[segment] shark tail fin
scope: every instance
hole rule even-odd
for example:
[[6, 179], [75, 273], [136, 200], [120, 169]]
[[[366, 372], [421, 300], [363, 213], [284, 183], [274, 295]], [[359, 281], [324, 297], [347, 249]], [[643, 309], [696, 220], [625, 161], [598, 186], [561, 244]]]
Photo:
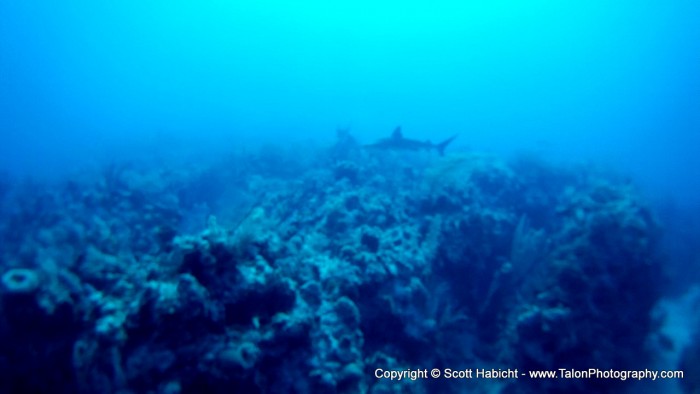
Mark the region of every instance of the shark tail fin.
[[444, 152], [446, 147], [458, 136], [456, 134], [442, 142], [435, 145], [440, 155], [440, 156], [444, 156]]

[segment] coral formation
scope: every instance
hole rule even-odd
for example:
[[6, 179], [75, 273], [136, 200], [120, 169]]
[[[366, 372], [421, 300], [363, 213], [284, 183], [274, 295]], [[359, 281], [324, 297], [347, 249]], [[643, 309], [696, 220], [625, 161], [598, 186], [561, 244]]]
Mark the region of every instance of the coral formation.
[[626, 382], [515, 380], [461, 382], [431, 379], [395, 382], [375, 378], [375, 369], [470, 368], [637, 368], [650, 359], [643, 345], [654, 328], [650, 313], [659, 296], [661, 258], [656, 250], [660, 232], [650, 210], [630, 186], [582, 168], [563, 168], [531, 159], [505, 161], [483, 155], [375, 154], [346, 140], [332, 149], [303, 157], [269, 146], [253, 157], [241, 154], [219, 167], [170, 171], [134, 166], [110, 166], [97, 180], [87, 177], [48, 188], [26, 187], [6, 192], [0, 248], [4, 271], [0, 328], [0, 392], [164, 393], [293, 392], [462, 392], [615, 391]]

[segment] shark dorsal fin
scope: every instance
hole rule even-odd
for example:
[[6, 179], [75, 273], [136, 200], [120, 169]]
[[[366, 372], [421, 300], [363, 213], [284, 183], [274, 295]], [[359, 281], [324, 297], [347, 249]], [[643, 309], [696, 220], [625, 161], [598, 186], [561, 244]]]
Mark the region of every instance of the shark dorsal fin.
[[403, 137], [402, 133], [401, 128], [400, 126], [397, 126], [393, 132], [391, 136], [392, 139], [402, 139]]

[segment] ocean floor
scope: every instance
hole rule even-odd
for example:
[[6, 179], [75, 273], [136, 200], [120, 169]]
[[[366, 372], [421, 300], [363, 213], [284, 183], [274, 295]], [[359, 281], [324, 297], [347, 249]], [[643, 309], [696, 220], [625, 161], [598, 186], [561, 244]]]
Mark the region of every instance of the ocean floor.
[[[487, 393], [696, 392], [700, 389], [697, 332], [700, 297], [695, 289], [676, 299], [664, 298], [664, 269], [669, 263], [660, 246], [664, 231], [654, 211], [628, 179], [589, 167], [555, 165], [529, 155], [505, 158], [470, 152], [448, 152], [444, 157], [430, 152], [367, 151], [349, 136], [326, 148], [268, 146], [201, 164], [155, 165], [135, 160], [104, 165], [57, 182], [3, 180], [0, 189], [0, 393], [26, 393]], [[484, 370], [492, 371], [589, 370], [685, 370], [686, 378], [672, 383], [615, 379], [446, 378], [447, 371]], [[420, 378], [408, 372], [435, 368], [442, 376]], [[385, 371], [405, 371], [401, 380], [385, 378]]]

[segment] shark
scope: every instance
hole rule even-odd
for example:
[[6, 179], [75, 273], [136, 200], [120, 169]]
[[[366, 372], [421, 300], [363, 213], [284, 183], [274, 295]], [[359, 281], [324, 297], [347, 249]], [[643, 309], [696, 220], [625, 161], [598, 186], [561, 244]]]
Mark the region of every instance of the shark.
[[397, 126], [390, 137], [381, 139], [374, 143], [365, 145], [366, 148], [369, 148], [385, 150], [407, 150], [411, 151], [428, 150], [437, 150], [440, 156], [444, 156], [445, 149], [457, 136], [456, 134], [439, 143], [435, 144], [429, 141], [420, 141], [403, 137], [402, 131], [400, 126]]

